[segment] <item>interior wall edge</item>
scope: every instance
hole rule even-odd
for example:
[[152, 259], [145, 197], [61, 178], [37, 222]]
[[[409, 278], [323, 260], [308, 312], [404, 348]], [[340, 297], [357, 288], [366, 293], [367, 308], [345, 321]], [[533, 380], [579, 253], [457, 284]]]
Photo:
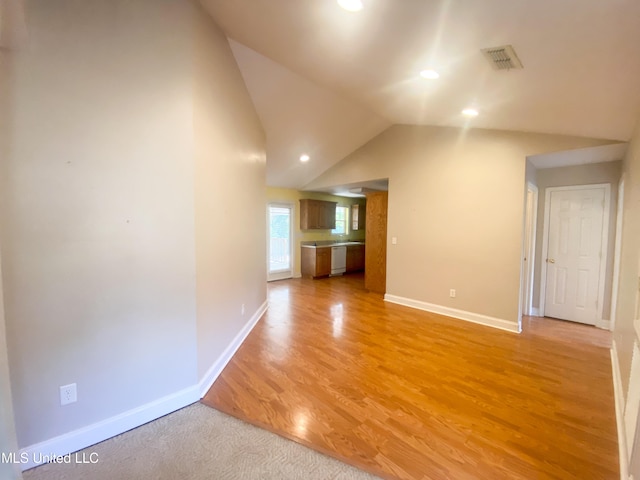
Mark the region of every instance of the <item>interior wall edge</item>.
[[[18, 451], [13, 409], [12, 390], [10, 379], [9, 363], [6, 338], [6, 332], [4, 310], [4, 301], [1, 258], [0, 261], [0, 452], [5, 453], [10, 453]], [[17, 480], [22, 478], [20, 472], [18, 465], [0, 461], [0, 477], [7, 480]]]
[[268, 301], [266, 300], [257, 310], [219, 357], [211, 366], [200, 381], [198, 385], [200, 394], [200, 398], [204, 396], [211, 387], [223, 370], [258, 322], [262, 317], [268, 308]]

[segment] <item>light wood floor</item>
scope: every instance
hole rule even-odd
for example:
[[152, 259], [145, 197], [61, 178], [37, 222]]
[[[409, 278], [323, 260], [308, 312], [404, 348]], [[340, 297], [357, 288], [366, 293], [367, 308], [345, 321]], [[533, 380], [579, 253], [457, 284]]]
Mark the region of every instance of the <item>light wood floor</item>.
[[418, 479], [580, 479], [619, 479], [617, 441], [609, 350], [610, 332], [568, 322], [534, 318], [525, 319], [524, 332], [519, 335], [383, 302], [380, 295], [365, 292], [361, 275], [317, 280], [295, 279], [268, 284], [269, 308], [203, 400], [205, 404], [299, 442], [385, 478]]

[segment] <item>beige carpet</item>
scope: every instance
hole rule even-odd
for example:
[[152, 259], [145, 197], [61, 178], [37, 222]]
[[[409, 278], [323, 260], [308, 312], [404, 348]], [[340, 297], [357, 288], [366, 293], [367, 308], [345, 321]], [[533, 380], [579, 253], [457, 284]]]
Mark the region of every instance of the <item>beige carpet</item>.
[[23, 473], [24, 480], [102, 480], [153, 479], [179, 480], [188, 479], [298, 479], [372, 480], [378, 478], [274, 434], [258, 428], [203, 405], [197, 403], [169, 415], [91, 447], [78, 453], [78, 459], [98, 459], [97, 463], [46, 464]]

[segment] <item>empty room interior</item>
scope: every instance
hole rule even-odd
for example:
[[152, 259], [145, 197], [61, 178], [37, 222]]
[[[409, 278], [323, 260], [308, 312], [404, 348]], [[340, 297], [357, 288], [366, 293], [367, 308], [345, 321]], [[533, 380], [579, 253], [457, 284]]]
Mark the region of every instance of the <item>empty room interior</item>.
[[198, 403], [268, 431], [383, 479], [640, 479], [640, 47], [640, 2], [583, 0], [529, 2], [430, 0], [0, 0], [0, 478], [14, 480], [37, 473], [42, 455], [66, 456]]

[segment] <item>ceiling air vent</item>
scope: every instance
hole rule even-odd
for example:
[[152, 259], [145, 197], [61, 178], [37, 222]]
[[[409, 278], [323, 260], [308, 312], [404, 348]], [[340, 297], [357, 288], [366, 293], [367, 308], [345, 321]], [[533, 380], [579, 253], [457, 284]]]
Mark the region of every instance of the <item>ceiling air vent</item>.
[[490, 62], [495, 70], [523, 69], [523, 66], [511, 44], [503, 46], [481, 49], [481, 51]]

